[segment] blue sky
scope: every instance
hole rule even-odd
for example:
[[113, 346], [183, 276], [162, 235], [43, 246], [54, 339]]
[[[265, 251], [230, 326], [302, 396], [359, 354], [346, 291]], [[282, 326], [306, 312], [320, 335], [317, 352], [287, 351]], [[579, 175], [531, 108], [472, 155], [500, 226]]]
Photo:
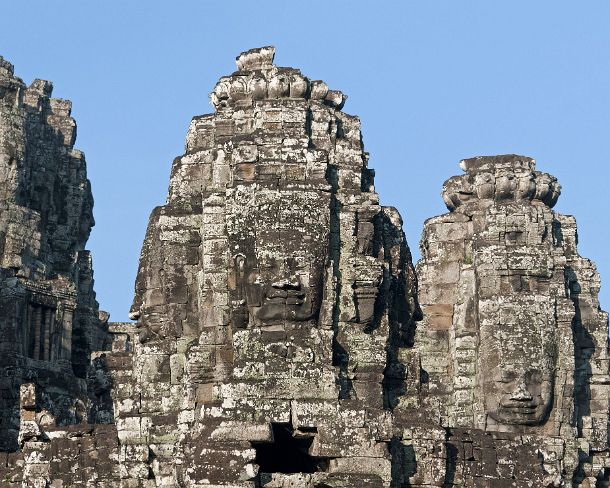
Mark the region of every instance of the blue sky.
[[571, 2], [554, 0], [494, 2], [488, 0], [406, 1], [208, 1], [30, 0], [3, 3], [0, 53], [15, 65], [17, 74], [28, 83], [37, 77], [54, 81], [55, 96], [72, 99], [78, 127], [77, 147], [85, 151], [95, 199], [95, 226], [88, 246], [93, 252], [97, 296], [102, 308], [111, 312], [111, 320], [125, 320], [131, 301], [139, 253], [150, 211], [165, 200], [172, 158], [182, 153], [187, 126], [193, 115], [211, 112], [208, 95], [218, 78], [235, 70], [234, 57], [243, 50], [264, 45], [276, 45], [276, 64], [300, 68], [307, 77], [324, 80], [349, 96], [344, 111], [361, 117], [365, 144], [371, 155], [370, 166], [376, 169], [376, 186], [383, 204], [396, 206], [403, 216], [408, 241], [416, 256], [424, 219], [446, 211], [439, 195], [444, 179], [459, 173], [458, 160], [478, 155], [516, 153], [535, 157], [540, 170], [556, 175], [564, 188], [556, 210], [577, 216], [581, 254], [595, 261], [602, 276], [602, 307], [610, 309], [610, 251], [607, 207], [610, 153], [610, 1]]

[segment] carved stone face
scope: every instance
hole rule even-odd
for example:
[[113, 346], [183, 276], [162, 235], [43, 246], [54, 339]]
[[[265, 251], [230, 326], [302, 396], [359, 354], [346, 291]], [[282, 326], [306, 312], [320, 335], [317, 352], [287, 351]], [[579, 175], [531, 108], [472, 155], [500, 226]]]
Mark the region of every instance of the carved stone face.
[[[536, 312], [536, 305], [541, 303], [526, 299], [523, 304], [511, 304], [499, 307], [497, 316], [500, 322], [494, 326], [481, 325], [481, 353], [479, 366], [483, 382], [483, 393], [486, 414], [499, 424], [528, 425], [539, 425], [545, 421], [551, 410], [553, 402], [553, 390], [556, 358], [553, 327], [554, 323], [552, 315], [546, 321], [541, 318], [548, 314], [543, 313], [544, 305]], [[552, 310], [552, 305], [548, 304], [548, 310]]]
[[486, 397], [486, 404], [489, 415], [496, 421], [504, 424], [537, 425], [543, 422], [547, 416], [552, 405], [553, 395], [553, 381], [549, 371], [524, 367], [526, 368], [502, 369], [494, 372], [493, 390]]
[[234, 191], [233, 217], [229, 222], [229, 242], [233, 260], [235, 288], [232, 295], [232, 307], [237, 317], [241, 308], [242, 327], [250, 323], [262, 325], [286, 321], [306, 321], [316, 318], [321, 304], [323, 281], [329, 250], [329, 212], [330, 193], [318, 190], [298, 187], [279, 189], [262, 188], [258, 185], [239, 186]]

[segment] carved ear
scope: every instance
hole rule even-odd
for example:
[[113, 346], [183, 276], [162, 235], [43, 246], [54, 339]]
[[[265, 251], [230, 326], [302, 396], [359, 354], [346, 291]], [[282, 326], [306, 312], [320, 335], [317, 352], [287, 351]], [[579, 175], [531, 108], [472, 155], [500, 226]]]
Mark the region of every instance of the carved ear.
[[358, 211], [356, 217], [356, 229], [357, 253], [364, 255], [373, 255], [375, 234], [375, 227], [374, 220], [379, 212], [377, 209], [364, 209]]
[[333, 325], [333, 315], [335, 306], [337, 289], [337, 280], [333, 273], [334, 263], [332, 259], [329, 259], [325, 269], [319, 317], [319, 323], [322, 327], [331, 328]]
[[375, 281], [366, 282], [358, 281], [353, 284], [354, 298], [356, 313], [355, 322], [366, 325], [372, 324], [374, 317], [376, 300], [379, 292], [379, 283]]
[[248, 323], [248, 310], [246, 302], [246, 292], [245, 288], [246, 280], [246, 257], [242, 254], [236, 254], [233, 258], [232, 280], [233, 290], [231, 293], [231, 323], [234, 328], [246, 328]]
[[238, 293], [243, 289], [245, 283], [246, 275], [246, 259], [245, 255], [241, 254], [236, 254], [233, 258], [233, 264], [234, 262], [233, 270], [235, 281], [235, 288]]

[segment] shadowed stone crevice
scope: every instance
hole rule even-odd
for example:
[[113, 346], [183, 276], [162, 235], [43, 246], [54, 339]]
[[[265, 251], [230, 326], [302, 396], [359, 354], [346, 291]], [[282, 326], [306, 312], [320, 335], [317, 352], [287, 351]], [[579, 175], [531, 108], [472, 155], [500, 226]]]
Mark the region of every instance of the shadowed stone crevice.
[[574, 401], [575, 405], [574, 414], [574, 421], [577, 428], [579, 436], [582, 436], [583, 422], [583, 417], [590, 416], [591, 412], [590, 404], [591, 392], [588, 380], [592, 375], [591, 358], [595, 351], [595, 344], [591, 335], [583, 325], [581, 315], [579, 296], [582, 290], [581, 286], [578, 282], [578, 278], [572, 269], [568, 267], [565, 272], [566, 284], [570, 297], [574, 303], [575, 313], [572, 322], [572, 329], [574, 342], [579, 347], [575, 347], [574, 382]]
[[449, 488], [454, 486], [456, 471], [458, 460], [458, 449], [454, 446], [448, 443], [446, 446], [447, 455], [446, 453], [445, 478], [443, 484], [443, 488]]
[[402, 443], [398, 438], [393, 438], [389, 443], [389, 448], [391, 455], [392, 482], [390, 485], [391, 488], [406, 488], [412, 486], [409, 479], [416, 474], [418, 470], [416, 454], [412, 445]]
[[325, 176], [332, 189], [332, 193], [330, 203], [330, 260], [332, 264], [332, 277], [337, 283], [335, 294], [335, 300], [332, 306], [332, 328], [333, 332], [332, 347], [332, 365], [338, 368], [336, 382], [339, 388], [338, 399], [348, 399], [353, 389], [352, 382], [347, 373], [347, 366], [349, 363], [349, 353], [337, 340], [340, 309], [341, 283], [341, 270], [339, 266], [340, 260], [341, 245], [340, 238], [340, 217], [342, 205], [336, 198], [336, 193], [338, 190], [338, 178], [337, 167], [329, 164]]

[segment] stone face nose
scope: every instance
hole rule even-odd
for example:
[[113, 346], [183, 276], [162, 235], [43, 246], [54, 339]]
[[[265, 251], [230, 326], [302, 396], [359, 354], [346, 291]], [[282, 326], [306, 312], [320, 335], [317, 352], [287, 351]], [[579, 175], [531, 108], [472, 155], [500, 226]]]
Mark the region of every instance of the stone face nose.
[[284, 290], [298, 290], [301, 286], [299, 280], [295, 275], [290, 277], [286, 277], [272, 282], [271, 286], [274, 288]]
[[531, 401], [533, 398], [531, 394], [524, 383], [520, 383], [516, 390], [510, 396], [511, 400], [518, 401]]

